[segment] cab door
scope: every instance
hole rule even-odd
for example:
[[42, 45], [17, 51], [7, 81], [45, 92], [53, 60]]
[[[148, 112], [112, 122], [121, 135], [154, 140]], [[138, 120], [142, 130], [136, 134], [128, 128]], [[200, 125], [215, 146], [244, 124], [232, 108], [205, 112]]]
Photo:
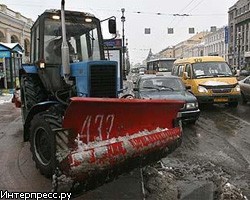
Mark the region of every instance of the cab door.
[[193, 87], [192, 72], [192, 65], [190, 64], [186, 64], [183, 69], [183, 81], [186, 86], [191, 87], [191, 90], [194, 86]]

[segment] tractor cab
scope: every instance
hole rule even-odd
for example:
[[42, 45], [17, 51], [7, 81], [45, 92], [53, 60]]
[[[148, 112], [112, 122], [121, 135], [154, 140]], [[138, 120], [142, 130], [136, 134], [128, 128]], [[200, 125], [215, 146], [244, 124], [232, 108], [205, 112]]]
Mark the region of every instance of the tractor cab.
[[[70, 62], [76, 62], [94, 60], [104, 60], [104, 54], [102, 42], [103, 42], [101, 31], [100, 21], [91, 14], [80, 12], [69, 12], [65, 11], [65, 17], [66, 35], [69, 48]], [[31, 32], [32, 33], [31, 62], [35, 63], [39, 62], [45, 62], [46, 65], [60, 65], [62, 62], [61, 54], [62, 40], [62, 33], [61, 14], [61, 10], [46, 10], [37, 20], [33, 26]]]
[[[103, 38], [101, 30], [100, 20], [93, 15], [85, 12], [69, 11], [65, 11], [65, 27], [67, 52], [65, 55], [65, 45], [63, 45], [63, 28], [61, 20], [61, 10], [46, 10], [35, 22], [31, 30], [31, 62], [33, 66], [32, 70], [37, 72], [46, 90], [53, 94], [60, 90], [64, 90], [65, 86], [71, 85], [75, 86], [74, 96], [99, 97], [111, 97], [116, 98], [119, 92], [122, 88], [121, 75], [122, 70], [118, 70], [118, 62], [105, 60], [103, 45]], [[109, 31], [111, 34], [115, 33], [116, 25], [114, 19], [109, 19]], [[71, 82], [65, 84], [64, 74], [65, 70]], [[27, 68], [31, 70], [30, 66], [25, 68]], [[65, 98], [69, 99], [70, 95]], [[64, 65], [65, 62], [69, 64]]]

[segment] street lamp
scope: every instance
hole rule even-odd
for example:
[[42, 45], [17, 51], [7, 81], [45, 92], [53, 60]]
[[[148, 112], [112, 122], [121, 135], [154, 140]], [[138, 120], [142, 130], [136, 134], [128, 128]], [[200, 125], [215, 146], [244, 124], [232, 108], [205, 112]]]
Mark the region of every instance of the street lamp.
[[241, 65], [240, 58], [241, 60], [240, 51], [240, 46], [241, 32], [238, 32], [237, 40], [238, 46], [237, 44], [238, 48], [238, 67], [236, 67], [240, 70], [241, 69]]
[[126, 49], [126, 55], [125, 64], [126, 74], [127, 76], [130, 69], [129, 61], [128, 48], [127, 49], [128, 45], [128, 40], [126, 37], [126, 45], [125, 43], [126, 47], [125, 45]]
[[123, 79], [126, 80], [125, 65], [125, 40], [124, 29], [125, 15], [124, 17], [125, 8], [123, 8], [121, 9], [122, 15], [121, 19], [122, 25], [122, 63], [123, 75]]

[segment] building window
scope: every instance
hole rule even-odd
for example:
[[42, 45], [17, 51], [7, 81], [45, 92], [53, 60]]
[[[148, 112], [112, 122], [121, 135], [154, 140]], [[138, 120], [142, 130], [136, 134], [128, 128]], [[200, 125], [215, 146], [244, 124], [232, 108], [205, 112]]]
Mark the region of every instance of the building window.
[[25, 39], [24, 42], [24, 44], [25, 56], [29, 56], [30, 54], [30, 43], [28, 39]]
[[234, 18], [233, 13], [234, 12], [230, 13], [229, 17], [230, 15], [230, 20], [233, 20], [233, 16]]
[[203, 50], [200, 50], [200, 56], [204, 56], [204, 54]]
[[5, 38], [3, 33], [0, 31], [0, 42], [5, 42]]
[[19, 43], [18, 37], [16, 35], [12, 35], [11, 38], [11, 43]]

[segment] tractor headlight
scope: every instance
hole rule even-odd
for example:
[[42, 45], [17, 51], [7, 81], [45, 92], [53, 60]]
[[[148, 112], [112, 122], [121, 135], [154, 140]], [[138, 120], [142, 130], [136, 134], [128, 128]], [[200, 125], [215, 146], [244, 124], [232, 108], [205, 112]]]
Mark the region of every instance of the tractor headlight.
[[198, 92], [203, 93], [208, 93], [208, 91], [205, 87], [201, 86], [198, 86]]
[[41, 69], [45, 69], [46, 65], [45, 67], [45, 60], [44, 59], [40, 59], [36, 64], [36, 66], [37, 66]]
[[39, 65], [40, 69], [44, 69], [45, 67], [45, 63], [44, 62], [40, 62]]
[[92, 21], [92, 19], [90, 18], [85, 18], [85, 22], [91, 23]]
[[59, 18], [61, 17], [57, 15], [53, 15], [52, 18], [52, 19], [57, 20], [61, 19]]

